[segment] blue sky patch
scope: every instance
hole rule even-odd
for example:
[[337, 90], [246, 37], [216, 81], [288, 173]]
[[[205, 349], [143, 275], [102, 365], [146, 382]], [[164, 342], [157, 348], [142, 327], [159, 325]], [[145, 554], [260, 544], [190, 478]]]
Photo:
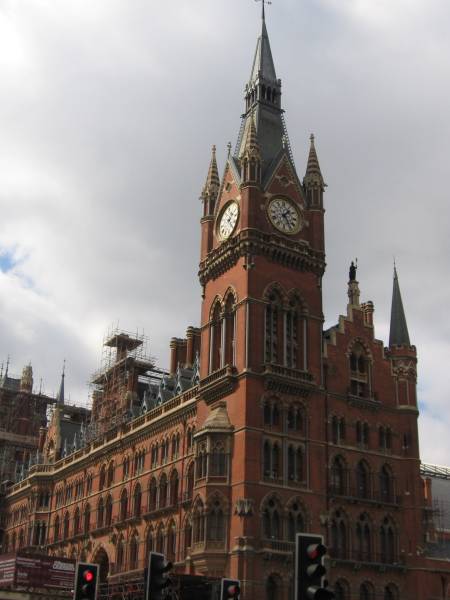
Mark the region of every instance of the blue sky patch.
[[14, 255], [12, 251], [4, 249], [0, 249], [0, 270], [5, 273], [11, 270], [16, 264], [16, 260], [14, 259]]

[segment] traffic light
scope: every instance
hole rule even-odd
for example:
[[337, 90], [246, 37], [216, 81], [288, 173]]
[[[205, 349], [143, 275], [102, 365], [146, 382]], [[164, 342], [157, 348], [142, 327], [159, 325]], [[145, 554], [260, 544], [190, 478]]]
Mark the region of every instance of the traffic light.
[[162, 554], [154, 552], [150, 552], [148, 563], [147, 580], [145, 596], [145, 600], [161, 600], [163, 595], [163, 590], [170, 585], [171, 581], [166, 574], [171, 570], [173, 566], [171, 562], [166, 562], [165, 556]]
[[76, 567], [75, 578], [74, 600], [96, 600], [97, 594], [99, 567], [97, 564], [83, 563], [77, 563]]
[[323, 558], [327, 552], [327, 548], [323, 545], [323, 536], [317, 535], [312, 535], [300, 533], [296, 535], [295, 574], [295, 600], [331, 600], [335, 598], [334, 592], [328, 588], [328, 583], [324, 578], [326, 571]]
[[221, 581], [220, 596], [220, 600], [238, 600], [240, 595], [240, 584], [239, 580], [226, 579], [224, 577]]

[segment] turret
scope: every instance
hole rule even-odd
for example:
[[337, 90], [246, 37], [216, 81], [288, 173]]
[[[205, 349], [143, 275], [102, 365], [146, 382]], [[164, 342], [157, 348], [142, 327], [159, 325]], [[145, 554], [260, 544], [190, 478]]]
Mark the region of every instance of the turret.
[[311, 134], [310, 139], [310, 148], [306, 171], [303, 182], [309, 209], [319, 209], [323, 208], [323, 196], [325, 185], [319, 163], [315, 146], [315, 138], [314, 134]]
[[203, 260], [211, 249], [213, 242], [214, 220], [215, 208], [220, 186], [220, 182], [216, 158], [216, 147], [213, 145], [211, 159], [205, 184], [202, 191], [200, 198], [203, 204], [203, 216], [201, 220], [202, 233], [201, 246], [201, 260]]
[[389, 352], [392, 363], [392, 370], [395, 380], [397, 405], [403, 407], [412, 407], [415, 411], [417, 404], [416, 392], [417, 372], [417, 356], [415, 346], [411, 345], [409, 335], [400, 289], [396, 267], [394, 266], [393, 290], [392, 299], [389, 344]]

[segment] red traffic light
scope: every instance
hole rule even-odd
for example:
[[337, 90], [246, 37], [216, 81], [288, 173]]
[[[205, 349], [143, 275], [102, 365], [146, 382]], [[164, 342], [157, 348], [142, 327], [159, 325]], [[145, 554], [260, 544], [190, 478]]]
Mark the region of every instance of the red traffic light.
[[316, 560], [320, 558], [326, 554], [327, 552], [327, 548], [322, 544], [312, 544], [307, 547], [307, 555], [310, 560]]
[[236, 584], [234, 584], [227, 587], [226, 592], [228, 597], [231, 598], [237, 598], [240, 592], [240, 587]]
[[94, 573], [90, 570], [85, 570], [83, 573], [83, 579], [87, 582], [89, 583], [93, 581], [94, 579]]

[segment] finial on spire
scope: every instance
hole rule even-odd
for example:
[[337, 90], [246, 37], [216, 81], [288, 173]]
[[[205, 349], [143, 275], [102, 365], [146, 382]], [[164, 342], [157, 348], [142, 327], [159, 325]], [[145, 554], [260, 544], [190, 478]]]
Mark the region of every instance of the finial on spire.
[[262, 4], [262, 20], [265, 21], [265, 4], [271, 4], [273, 3], [269, 0], [254, 0], [257, 2], [261, 2]]
[[228, 154], [228, 158], [230, 158], [231, 154], [232, 146], [231, 142], [228, 142], [227, 147]]
[[5, 380], [7, 378], [8, 374], [9, 367], [10, 361], [10, 356], [8, 353], [7, 359], [5, 373], [4, 378], [5, 376]]

